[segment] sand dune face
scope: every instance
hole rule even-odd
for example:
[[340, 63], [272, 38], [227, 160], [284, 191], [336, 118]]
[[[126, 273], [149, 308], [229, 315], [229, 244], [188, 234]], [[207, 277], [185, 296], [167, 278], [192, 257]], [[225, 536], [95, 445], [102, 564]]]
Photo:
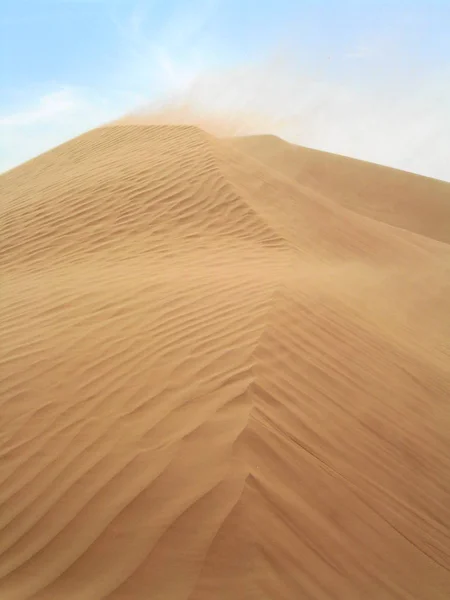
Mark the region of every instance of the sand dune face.
[[[450, 591], [450, 246], [445, 243], [445, 218], [450, 186], [383, 169], [386, 178], [379, 206], [374, 197], [379, 168], [320, 155], [313, 177], [295, 153], [287, 162], [275, 160], [281, 140], [220, 140], [193, 127], [127, 125], [95, 130], [1, 176], [1, 266], [0, 597], [8, 600], [65, 598], [126, 600], [287, 599], [448, 599]], [[407, 190], [414, 196], [410, 212], [407, 206]], [[399, 201], [398, 185], [406, 192]]]
[[450, 192], [449, 183], [400, 171], [369, 163], [290, 144], [274, 136], [250, 136], [231, 140], [232, 147], [249, 154], [271, 167], [276, 168], [302, 185], [306, 186], [331, 198], [339, 204], [365, 216], [439, 240], [450, 243]]

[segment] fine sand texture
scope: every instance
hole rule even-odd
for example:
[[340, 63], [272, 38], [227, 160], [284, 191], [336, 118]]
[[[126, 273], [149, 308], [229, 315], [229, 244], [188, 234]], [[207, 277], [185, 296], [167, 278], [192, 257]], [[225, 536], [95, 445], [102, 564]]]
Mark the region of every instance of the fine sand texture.
[[449, 600], [450, 592], [450, 184], [294, 146], [272, 136], [222, 140], [194, 126], [127, 123], [95, 129], [1, 176], [0, 235], [0, 600]]

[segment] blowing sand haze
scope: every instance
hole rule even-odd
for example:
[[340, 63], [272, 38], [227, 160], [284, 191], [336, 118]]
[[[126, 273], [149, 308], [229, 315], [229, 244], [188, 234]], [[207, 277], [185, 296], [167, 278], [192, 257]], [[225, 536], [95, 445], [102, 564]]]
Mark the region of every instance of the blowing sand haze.
[[192, 126], [132, 124], [99, 127], [1, 176], [0, 542], [0, 599], [5, 600], [276, 600], [449, 600], [450, 589], [450, 184], [297, 147], [270, 136], [222, 140]]

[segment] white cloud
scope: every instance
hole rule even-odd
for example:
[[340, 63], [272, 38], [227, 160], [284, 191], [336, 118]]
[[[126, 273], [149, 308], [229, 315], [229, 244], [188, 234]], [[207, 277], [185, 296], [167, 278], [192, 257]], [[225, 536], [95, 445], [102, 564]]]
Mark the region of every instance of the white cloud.
[[214, 59], [213, 47], [205, 43], [204, 31], [209, 19], [213, 16], [221, 0], [197, 0], [190, 2], [186, 8], [171, 14], [156, 36], [148, 33], [152, 7], [157, 4], [157, 0], [153, 0], [149, 5], [138, 4], [131, 12], [128, 19], [124, 23], [115, 21], [122, 38], [123, 64], [119, 65], [117, 78], [121, 85], [145, 93], [149, 98], [186, 89], [194, 80]]
[[91, 128], [118, 117], [131, 107], [143, 99], [137, 95], [122, 93], [114, 91], [108, 99], [90, 90], [66, 87], [39, 95], [30, 103], [19, 110], [0, 115], [0, 172], [7, 170]]
[[12, 127], [16, 126], [21, 127], [34, 124], [40, 122], [51, 121], [55, 118], [70, 113], [79, 108], [79, 100], [71, 89], [65, 88], [48, 93], [38, 98], [37, 105], [29, 107], [24, 110], [10, 113], [4, 116], [0, 116], [0, 127], [8, 126]]

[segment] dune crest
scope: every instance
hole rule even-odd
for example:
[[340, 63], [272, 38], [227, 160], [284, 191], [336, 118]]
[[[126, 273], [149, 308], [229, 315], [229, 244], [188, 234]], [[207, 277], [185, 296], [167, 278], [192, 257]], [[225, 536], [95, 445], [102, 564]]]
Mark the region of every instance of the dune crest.
[[147, 125], [125, 122], [91, 131], [1, 176], [2, 268], [0, 386], [0, 597], [9, 600], [73, 598], [86, 600], [329, 599], [447, 599], [450, 588], [450, 251], [447, 229], [450, 185], [371, 165], [295, 147], [273, 137], [222, 139], [191, 125]]

